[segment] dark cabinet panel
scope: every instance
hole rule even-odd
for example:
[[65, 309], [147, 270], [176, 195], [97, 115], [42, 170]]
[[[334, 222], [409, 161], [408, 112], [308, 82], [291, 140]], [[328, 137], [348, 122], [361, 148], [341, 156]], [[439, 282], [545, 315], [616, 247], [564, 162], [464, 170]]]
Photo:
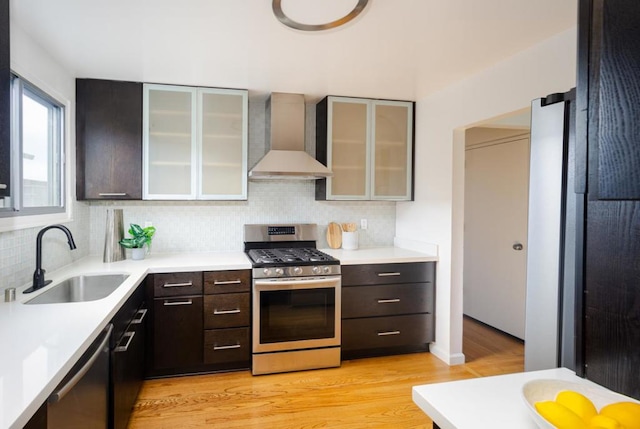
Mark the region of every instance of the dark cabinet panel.
[[10, 82], [11, 77], [10, 72], [10, 41], [9, 18], [9, 0], [0, 0], [0, 197], [10, 196], [10, 180], [11, 176], [10, 163]]
[[203, 293], [202, 278], [202, 272], [186, 272], [182, 273], [154, 274], [153, 279], [154, 297], [182, 296], [187, 295], [199, 295]]
[[142, 83], [88, 79], [76, 79], [76, 191], [78, 199], [142, 199]]
[[203, 364], [203, 296], [184, 296], [158, 299], [154, 299], [153, 336], [153, 363], [155, 369], [187, 368]]
[[204, 272], [204, 294], [210, 294], [226, 293], [249, 292], [251, 285], [251, 270], [232, 270], [230, 271], [222, 271]]
[[434, 330], [433, 315], [424, 314], [410, 315], [353, 319], [342, 320], [342, 349], [346, 352], [367, 349], [379, 349], [399, 347], [404, 347], [410, 345], [421, 346], [426, 350], [427, 343], [434, 340]]
[[640, 342], [640, 266], [638, 262], [640, 253], [640, 203], [633, 201], [589, 201], [587, 212], [587, 238], [585, 283], [584, 360], [586, 366], [584, 370], [587, 378], [611, 389], [640, 399], [640, 386], [637, 381], [640, 377], [640, 354], [637, 349]]
[[588, 76], [589, 122], [588, 126], [589, 150], [589, 190], [592, 199], [615, 200], [640, 199], [640, 127], [637, 122], [640, 115], [640, 23], [640, 6], [636, 0], [591, 0], [591, 6], [590, 39], [591, 43], [587, 63], [579, 65], [584, 69], [579, 72], [579, 76]]
[[248, 326], [250, 322], [250, 293], [234, 293], [232, 294], [226, 294], [208, 295], [204, 297], [204, 325], [205, 329], [212, 329]]
[[243, 328], [223, 329], [209, 330], [205, 331], [204, 346], [204, 360], [205, 364], [225, 365], [230, 368], [248, 368], [251, 354], [250, 333], [249, 327], [241, 327]]
[[433, 283], [408, 283], [406, 284], [351, 287], [344, 288], [342, 292], [342, 319], [348, 318], [381, 316], [420, 313], [432, 313], [434, 302]]
[[432, 281], [434, 277], [434, 263], [428, 262], [420, 262], [416, 263], [373, 264], [369, 265], [346, 265], [342, 267], [342, 286], [361, 285], [386, 284], [394, 284], [416, 282], [423, 282]]

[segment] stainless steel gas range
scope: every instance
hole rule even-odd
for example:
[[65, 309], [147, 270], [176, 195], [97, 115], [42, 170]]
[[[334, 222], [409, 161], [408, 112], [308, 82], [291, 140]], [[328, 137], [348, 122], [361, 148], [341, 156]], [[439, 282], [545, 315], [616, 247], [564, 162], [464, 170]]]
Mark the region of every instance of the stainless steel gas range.
[[340, 366], [341, 302], [341, 287], [340, 264], [338, 260], [316, 249], [317, 224], [258, 225], [254, 224], [244, 226], [245, 249], [253, 265], [252, 373], [255, 375]]

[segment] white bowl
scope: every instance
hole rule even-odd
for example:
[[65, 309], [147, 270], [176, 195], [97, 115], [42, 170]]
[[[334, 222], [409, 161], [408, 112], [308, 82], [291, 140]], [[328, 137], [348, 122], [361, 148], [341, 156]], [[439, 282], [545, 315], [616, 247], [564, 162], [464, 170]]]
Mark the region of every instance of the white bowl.
[[570, 390], [581, 393], [592, 401], [598, 411], [604, 406], [611, 403], [624, 401], [639, 402], [631, 398], [611, 391], [603, 387], [580, 383], [549, 379], [531, 380], [524, 384], [522, 390], [522, 394], [528, 409], [539, 428], [550, 429], [556, 428], [551, 424], [538, 413], [535, 408], [535, 403], [540, 401], [555, 400], [557, 394], [561, 391], [566, 390]]

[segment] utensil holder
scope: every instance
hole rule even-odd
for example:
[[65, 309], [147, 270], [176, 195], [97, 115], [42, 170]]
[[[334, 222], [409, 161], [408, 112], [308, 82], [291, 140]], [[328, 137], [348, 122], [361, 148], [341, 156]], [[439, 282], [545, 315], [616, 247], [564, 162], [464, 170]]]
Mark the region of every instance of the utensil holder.
[[342, 233], [342, 248], [345, 250], [354, 250], [358, 249], [358, 231], [350, 232], [346, 231]]
[[124, 248], [119, 243], [124, 236], [123, 209], [107, 209], [106, 221], [105, 240], [103, 258], [103, 262], [108, 263], [124, 260], [126, 256]]

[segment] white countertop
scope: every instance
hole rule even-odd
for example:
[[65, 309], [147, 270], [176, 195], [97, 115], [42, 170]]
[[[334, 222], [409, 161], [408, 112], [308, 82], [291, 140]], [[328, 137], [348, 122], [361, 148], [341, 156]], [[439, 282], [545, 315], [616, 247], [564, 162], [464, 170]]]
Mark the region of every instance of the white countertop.
[[325, 248], [320, 250], [340, 260], [341, 265], [374, 264], [391, 263], [424, 262], [430, 262], [438, 260], [437, 256], [396, 247], [382, 247], [380, 248], [366, 248], [354, 250], [335, 249]]
[[[130, 295], [149, 273], [251, 269], [251, 264], [243, 252], [213, 252], [209, 253], [152, 254], [142, 261], [127, 260], [108, 264], [103, 263], [101, 257], [88, 257], [53, 272], [47, 272], [46, 279], [54, 282], [41, 290], [28, 295], [21, 293], [30, 285], [24, 285], [17, 290], [15, 302], [5, 303], [0, 296], [0, 429], [21, 428], [37, 410], [107, 324]], [[97, 301], [78, 303], [26, 305], [22, 303], [39, 295], [64, 279], [80, 274], [97, 274], [101, 273], [129, 273], [128, 279], [108, 297]], [[437, 261], [434, 256], [398, 248], [389, 247], [357, 250], [321, 249], [339, 259], [345, 265], [353, 264]]]
[[475, 429], [479, 428], [514, 429], [537, 429], [538, 427], [526, 406], [522, 393], [522, 387], [528, 381], [540, 379], [552, 379], [584, 384], [600, 389], [604, 388], [590, 381], [577, 376], [574, 372], [566, 368], [536, 371], [424, 385], [413, 387], [413, 401], [442, 429]]

